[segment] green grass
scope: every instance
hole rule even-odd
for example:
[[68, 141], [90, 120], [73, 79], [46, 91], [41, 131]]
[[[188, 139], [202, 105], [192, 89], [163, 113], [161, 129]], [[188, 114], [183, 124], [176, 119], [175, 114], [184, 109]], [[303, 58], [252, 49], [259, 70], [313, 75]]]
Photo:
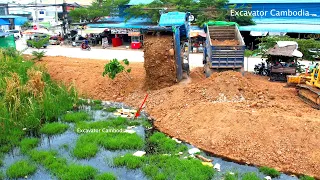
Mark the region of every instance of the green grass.
[[115, 107], [108, 107], [104, 109], [104, 111], [109, 112], [114, 112], [118, 109]]
[[126, 167], [129, 169], [133, 169], [142, 168], [142, 170], [146, 176], [153, 180], [164, 179], [180, 179], [186, 180], [201, 179], [203, 180], [210, 179], [214, 176], [214, 172], [213, 168], [206, 166], [202, 165], [201, 161], [196, 159], [180, 159], [179, 157], [171, 156], [156, 155], [139, 157], [134, 156], [131, 154], [127, 154], [122, 157], [114, 157], [113, 162], [114, 166], [119, 167]]
[[57, 157], [57, 152], [53, 151], [38, 151], [34, 150], [30, 153], [31, 159], [42, 165], [47, 169], [60, 180], [73, 180], [75, 179], [80, 180], [95, 179], [95, 176], [97, 176], [98, 171], [92, 167], [91, 166], [87, 166], [72, 164], [68, 164], [65, 158]]
[[256, 173], [252, 172], [251, 173], [247, 173], [243, 174], [242, 179], [243, 180], [261, 180]]
[[260, 167], [259, 170], [261, 172], [264, 174], [269, 176], [273, 178], [278, 177], [280, 176], [280, 172], [272, 168], [266, 167]]
[[111, 173], [105, 173], [101, 174], [97, 176], [96, 176], [95, 180], [116, 180], [117, 179], [116, 176], [115, 176]]
[[[72, 108], [77, 99], [77, 94], [74, 88], [70, 88], [52, 81], [48, 73], [43, 68], [34, 65], [34, 62], [30, 61], [25, 61], [21, 55], [16, 51], [12, 49], [0, 49], [0, 133], [0, 153], [7, 153], [15, 147], [19, 145], [26, 132], [35, 133], [40, 129], [42, 123], [52, 122], [57, 120], [61, 115]], [[26, 127], [26, 131], [22, 130]]]
[[235, 174], [230, 174], [230, 172], [226, 172], [228, 173], [225, 173], [224, 178], [224, 180], [238, 180], [239, 178], [239, 173], [237, 172], [232, 172]]
[[214, 176], [214, 172], [213, 168], [206, 166], [202, 165], [200, 160], [192, 159], [181, 159], [177, 157], [173, 156], [154, 155], [156, 156], [151, 156], [146, 159], [146, 163], [142, 169], [146, 176], [154, 180], [159, 179], [182, 179], [186, 180], [201, 179], [203, 180], [210, 179]]
[[8, 177], [12, 179], [21, 178], [25, 178], [23, 177], [28, 176], [34, 174], [36, 172], [37, 168], [35, 165], [25, 160], [21, 160], [16, 162], [10, 166], [8, 168], [6, 171], [7, 178]]
[[143, 166], [145, 158], [144, 157], [140, 157], [134, 156], [131, 154], [127, 154], [122, 157], [116, 157], [113, 159], [113, 163], [116, 167], [120, 167], [124, 166], [130, 169], [134, 169], [141, 168]]
[[94, 110], [101, 110], [105, 107], [103, 105], [99, 104], [93, 104], [95, 105], [91, 106], [91, 109]]
[[128, 120], [125, 118], [117, 117], [119, 118], [111, 118], [103, 121], [91, 122], [90, 123], [86, 122], [78, 122], [75, 127], [75, 131], [78, 132], [77, 129], [94, 129], [111, 128], [126, 128], [128, 125]]
[[0, 171], [0, 180], [4, 180], [5, 178], [5, 173], [4, 175], [3, 171]]
[[62, 119], [65, 122], [74, 123], [82, 121], [86, 121], [90, 120], [90, 115], [88, 113], [84, 112], [70, 112], [72, 113], [68, 113], [63, 116]]
[[97, 105], [101, 105], [102, 103], [102, 101], [100, 100], [93, 100], [93, 103]]
[[87, 159], [95, 156], [99, 150], [99, 146], [106, 148], [104, 149], [113, 150], [134, 149], [139, 149], [143, 147], [144, 145], [144, 141], [135, 133], [136, 134], [120, 133], [105, 133], [101, 132], [103, 133], [93, 133], [85, 134], [79, 137], [73, 150], [73, 154], [76, 158], [83, 159]]
[[53, 123], [46, 124], [40, 129], [40, 133], [45, 134], [50, 136], [53, 135], [61, 134], [65, 132], [65, 130], [66, 132], [69, 126], [67, 124], [57, 123], [59, 122], [55, 122]]
[[22, 154], [25, 154], [32, 150], [33, 148], [37, 147], [39, 143], [39, 139], [35, 138], [24, 138], [20, 143], [20, 150]]
[[308, 176], [304, 175], [304, 176], [299, 177], [299, 180], [315, 180], [315, 178]]
[[154, 148], [155, 153], [160, 154], [175, 154], [179, 152], [183, 152], [187, 150], [188, 149], [186, 145], [175, 143], [177, 142], [168, 137], [164, 134], [160, 132], [156, 132], [148, 139], [148, 143]]

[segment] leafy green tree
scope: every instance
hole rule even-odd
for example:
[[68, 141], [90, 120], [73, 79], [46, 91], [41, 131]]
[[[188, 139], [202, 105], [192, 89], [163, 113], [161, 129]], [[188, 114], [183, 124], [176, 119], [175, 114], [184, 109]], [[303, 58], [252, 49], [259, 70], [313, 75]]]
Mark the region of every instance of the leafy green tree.
[[45, 55], [45, 51], [41, 51], [39, 50], [43, 47], [47, 47], [46, 46], [49, 42], [49, 37], [47, 36], [45, 37], [40, 37], [36, 39], [30, 40], [27, 41], [27, 43], [31, 44], [31, 46], [37, 49], [37, 51], [33, 51], [32, 54], [32, 55], [36, 57], [33, 58], [40, 61]]
[[27, 21], [22, 25], [21, 26], [22, 29], [27, 29], [33, 26], [32, 25], [29, 21]]
[[69, 14], [73, 21], [77, 21], [84, 20], [91, 22], [94, 22], [98, 20], [102, 17], [113, 15], [117, 13], [118, 13], [118, 7], [129, 3], [129, 0], [94, 0], [91, 4], [90, 6], [83, 8], [85, 7], [75, 9], [70, 11], [70, 14]]
[[129, 66], [129, 61], [126, 59], [123, 60], [123, 65], [116, 59], [114, 59], [107, 63], [104, 68], [103, 77], [107, 75], [108, 75], [109, 78], [113, 80], [119, 73], [126, 72], [124, 73], [127, 79], [131, 80], [130, 76], [127, 74], [131, 72], [131, 68], [126, 69], [124, 65]]
[[[139, 17], [143, 17], [150, 18], [155, 24], [159, 20], [161, 15], [160, 13], [161, 9], [168, 11], [174, 11], [189, 12], [193, 14], [196, 18], [196, 23], [201, 26], [204, 22], [208, 22], [209, 20], [226, 21], [232, 21], [236, 22], [241, 25], [249, 25], [254, 24], [251, 16], [245, 17], [243, 16], [231, 17], [230, 12], [231, 9], [235, 9], [237, 5], [228, 6], [228, 0], [201, 0], [197, 1], [191, 0], [156, 0], [151, 3], [144, 5], [143, 4], [132, 6], [124, 11], [128, 12], [127, 19]], [[239, 10], [248, 9], [244, 5], [236, 9]]]
[[320, 49], [320, 42], [315, 40], [316, 39], [301, 39], [291, 38], [288, 36], [266, 36], [258, 39], [262, 42], [258, 44], [259, 48], [259, 54], [260, 54], [264, 57], [266, 57], [266, 54], [265, 54], [267, 50], [275, 46], [278, 41], [294, 41], [298, 43], [298, 49], [303, 55], [303, 59], [313, 61], [315, 60], [315, 58], [320, 56], [320, 52], [312, 52], [309, 50], [314, 49]]

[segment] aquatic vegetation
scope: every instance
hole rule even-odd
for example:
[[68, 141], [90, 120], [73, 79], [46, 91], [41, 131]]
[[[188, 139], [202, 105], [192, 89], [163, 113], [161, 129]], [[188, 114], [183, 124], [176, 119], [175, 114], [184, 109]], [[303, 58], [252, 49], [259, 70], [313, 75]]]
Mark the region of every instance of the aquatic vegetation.
[[243, 174], [242, 179], [243, 180], [260, 180], [260, 179], [256, 173], [252, 172], [248, 173]]
[[147, 142], [151, 144], [149, 145], [153, 147], [153, 149], [154, 153], [163, 154], [175, 154], [179, 152], [183, 152], [187, 150], [187, 146], [183, 145], [184, 144], [179, 144], [175, 141], [168, 137], [164, 134], [160, 132], [156, 132], [149, 138]]
[[65, 122], [74, 123], [82, 121], [87, 121], [91, 119], [90, 115], [88, 113], [84, 112], [70, 112], [72, 113], [68, 113], [63, 116], [62, 119]]
[[31, 159], [42, 165], [47, 169], [54, 175], [60, 179], [63, 180], [71, 180], [75, 179], [80, 180], [94, 179], [97, 174], [97, 170], [90, 166], [85, 166], [73, 164], [68, 164], [65, 158], [63, 158], [57, 157], [57, 152], [53, 151], [38, 151], [34, 150], [30, 153]]
[[237, 172], [230, 173], [232, 172], [227, 172], [226, 174], [225, 172], [224, 179], [225, 180], [238, 180], [239, 178], [239, 173]]
[[58, 134], [62, 134], [63, 133], [67, 130], [69, 126], [67, 124], [57, 123], [59, 122], [56, 122], [52, 123], [46, 124], [40, 129], [40, 133], [45, 134], [50, 136]]
[[35, 173], [37, 169], [37, 167], [33, 164], [32, 163], [25, 160], [21, 160], [16, 162], [10, 166], [8, 168], [6, 172], [7, 177], [14, 179], [19, 178], [24, 178], [26, 176], [31, 175]]
[[261, 172], [264, 174], [269, 176], [273, 178], [280, 176], [280, 172], [272, 168], [266, 167], [260, 167], [259, 170]]
[[67, 151], [69, 150], [69, 145], [67, 144], [62, 144], [64, 145], [60, 145], [59, 148], [61, 148]]
[[93, 103], [97, 105], [101, 105], [102, 103], [102, 101], [100, 100], [93, 100]]
[[104, 111], [109, 112], [114, 112], [118, 109], [115, 107], [106, 107], [104, 110]]
[[80, 122], [76, 124], [75, 128], [75, 132], [79, 133], [79, 130], [77, 129], [95, 129], [112, 128], [118, 128], [116, 129], [122, 128], [126, 128], [128, 123], [128, 120], [125, 118], [117, 117], [119, 118], [111, 118], [103, 121], [91, 122], [90, 123], [86, 122]]
[[79, 137], [76, 143], [76, 145], [73, 151], [73, 155], [78, 158], [81, 159], [89, 158], [93, 157], [97, 154], [99, 147], [100, 146], [105, 148], [106, 149], [111, 150], [132, 149], [139, 149], [143, 147], [144, 146], [144, 142], [136, 133], [132, 134], [126, 133], [108, 133], [110, 132], [105, 133], [101, 132], [102, 133], [91, 133], [85, 134]]
[[5, 173], [4, 175], [3, 171], [0, 171], [0, 180], [4, 180], [5, 178]]
[[90, 108], [93, 110], [101, 110], [105, 107], [103, 105], [99, 104], [95, 104]]
[[38, 146], [39, 142], [39, 139], [35, 138], [25, 138], [21, 140], [20, 145], [20, 150], [22, 154], [24, 154], [28, 152], [34, 148]]
[[191, 179], [189, 180], [196, 179], [201, 179], [205, 180], [206, 179], [210, 180], [214, 176], [214, 172], [213, 168], [206, 166], [202, 165], [201, 161], [196, 159], [180, 159], [179, 157], [171, 156], [158, 155], [154, 155], [147, 158], [146, 159], [146, 163], [142, 169], [145, 174], [152, 179], [157, 179], [161, 177], [161, 179]]
[[315, 178], [308, 176], [304, 175], [304, 176], [299, 177], [299, 180], [315, 180]]
[[144, 157], [140, 157], [134, 156], [131, 154], [126, 154], [126, 155], [118, 157], [115, 157], [113, 160], [113, 164], [117, 167], [125, 166], [126, 167], [130, 169], [134, 169], [141, 168], [143, 166], [145, 158]]
[[77, 98], [77, 94], [74, 88], [65, 86], [52, 81], [48, 73], [42, 68], [34, 65], [34, 62], [24, 60], [17, 51], [13, 52], [15, 50], [0, 49], [0, 56], [0, 120], [1, 118], [0, 127], [0, 145], [1, 143], [0, 152], [4, 153], [9, 152], [14, 147], [19, 145], [21, 140], [25, 134], [36, 134], [43, 123], [50, 122], [57, 120], [59, 116], [67, 111], [72, 109], [73, 105]]
[[117, 179], [116, 176], [115, 176], [111, 173], [102, 173], [104, 174], [97, 175], [95, 179], [98, 180], [116, 180]]

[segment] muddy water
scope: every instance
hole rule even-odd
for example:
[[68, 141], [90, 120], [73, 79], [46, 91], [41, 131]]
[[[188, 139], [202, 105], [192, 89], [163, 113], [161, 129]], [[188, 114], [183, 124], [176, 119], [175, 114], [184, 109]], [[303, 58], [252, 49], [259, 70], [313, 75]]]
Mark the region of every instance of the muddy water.
[[[41, 138], [41, 142], [36, 149], [39, 150], [56, 150], [61, 157], [66, 158], [69, 163], [73, 163], [92, 166], [101, 172], [111, 172], [120, 180], [148, 180], [140, 169], [136, 170], [129, 170], [125, 168], [117, 168], [112, 166], [112, 158], [129, 153], [133, 153], [137, 150], [130, 150], [108, 151], [101, 147], [96, 156], [88, 160], [79, 160], [72, 156], [71, 152], [74, 148], [79, 135], [74, 132], [74, 124], [70, 123], [68, 131], [67, 131], [61, 135], [51, 137], [43, 136]], [[252, 166], [238, 164], [236, 163], [227, 161], [220, 158], [208, 155], [202, 152], [202, 155], [213, 160], [213, 165], [218, 163], [221, 167], [221, 171], [214, 176], [213, 180], [218, 180], [222, 179], [223, 175], [228, 172], [232, 172], [242, 174], [248, 172], [256, 172], [262, 180], [266, 175], [261, 174], [257, 168]], [[10, 165], [19, 160], [28, 159], [28, 158], [20, 153], [18, 148], [11, 153], [6, 155], [4, 159], [4, 166], [0, 168], [0, 171], [5, 171]], [[93, 110], [89, 107], [82, 107], [94, 117], [93, 121], [97, 121], [113, 117], [113, 113], [110, 113], [99, 110]], [[41, 166], [39, 166], [37, 172], [26, 179], [38, 180], [51, 179], [55, 180], [56, 178], [50, 175], [50, 173]], [[133, 128], [141, 138], [145, 139], [147, 131], [141, 126]], [[121, 108], [131, 108], [120, 103], [103, 102], [103, 105]], [[278, 180], [297, 180], [298, 178], [289, 176], [282, 173]], [[194, 148], [191, 144], [186, 144], [189, 149]], [[147, 116], [142, 112], [141, 116]], [[145, 149], [149, 149], [147, 146]]]

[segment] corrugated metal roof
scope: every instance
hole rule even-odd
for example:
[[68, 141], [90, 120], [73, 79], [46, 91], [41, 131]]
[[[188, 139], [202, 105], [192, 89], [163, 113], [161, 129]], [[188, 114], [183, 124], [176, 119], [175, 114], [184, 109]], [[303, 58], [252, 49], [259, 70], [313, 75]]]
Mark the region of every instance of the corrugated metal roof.
[[169, 13], [162, 14], [160, 18], [159, 25], [162, 26], [180, 26], [185, 24], [186, 17], [186, 13], [180, 12], [167, 12]]
[[134, 5], [145, 4], [149, 4], [155, 0], [129, 0], [131, 1], [127, 4], [130, 5]]
[[255, 25], [245, 26], [240, 26], [239, 29], [241, 31], [250, 31], [269, 32], [277, 32], [296, 33], [320, 33], [320, 26], [318, 25], [313, 25], [307, 24], [303, 25], [299, 24], [259, 24]]
[[263, 3], [263, 4], [270, 3], [320, 3], [320, 0], [267, 0], [269, 1], [263, 0], [229, 0], [229, 4], [246, 4]]

